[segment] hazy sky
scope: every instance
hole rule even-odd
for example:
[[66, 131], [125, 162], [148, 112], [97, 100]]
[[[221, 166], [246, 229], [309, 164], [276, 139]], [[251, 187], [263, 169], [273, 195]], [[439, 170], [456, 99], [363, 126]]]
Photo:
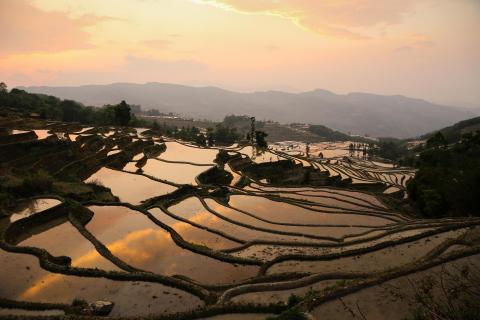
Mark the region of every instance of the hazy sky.
[[243, 91], [274, 89], [299, 91], [321, 88], [340, 93], [360, 91], [384, 94], [402, 94], [441, 103], [480, 107], [480, 0], [30, 0], [0, 0], [0, 81], [5, 81], [10, 87], [20, 85], [71, 85], [153, 81], [197, 85], [213, 85]]

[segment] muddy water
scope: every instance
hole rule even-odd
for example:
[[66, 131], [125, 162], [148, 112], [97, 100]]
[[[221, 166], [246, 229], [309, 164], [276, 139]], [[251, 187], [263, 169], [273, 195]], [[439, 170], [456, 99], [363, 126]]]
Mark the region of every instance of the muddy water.
[[21, 130], [13, 129], [15, 130], [11, 130], [11, 133], [12, 135], [26, 133], [30, 131]]
[[110, 188], [113, 194], [119, 197], [121, 201], [129, 202], [133, 204], [139, 204], [140, 202], [149, 198], [173, 192], [176, 188], [170, 185], [155, 181], [143, 176], [109, 169], [107, 168], [102, 168], [86, 180], [87, 183], [92, 182], [98, 182], [104, 186]]
[[32, 201], [27, 202], [23, 205], [24, 209], [13, 213], [10, 217], [10, 221], [13, 222], [31, 215], [45, 210], [53, 207], [60, 204], [62, 202], [56, 199], [42, 198], [44, 199], [36, 199]]
[[343, 272], [374, 272], [381, 271], [400, 266], [419, 260], [433, 249], [446, 240], [454, 238], [466, 231], [458, 230], [437, 235], [422, 239], [409, 243], [397, 245], [373, 252], [357, 256], [337, 259], [330, 261], [287, 261], [276, 264], [267, 271], [270, 274], [293, 271], [294, 270], [298, 272], [324, 273], [340, 271]]
[[382, 218], [353, 214], [336, 214], [317, 212], [283, 202], [273, 201], [263, 197], [236, 195], [230, 197], [229, 204], [234, 208], [241, 209], [271, 221], [287, 223], [308, 224], [330, 224], [365, 225], [372, 226], [385, 225], [392, 222]]
[[[157, 208], [149, 210], [157, 219], [175, 229], [186, 241], [208, 247], [215, 250], [219, 250], [228, 248], [232, 248], [240, 245], [240, 243], [232, 241], [223, 237], [219, 235], [197, 227], [187, 223], [175, 219], [169, 216]], [[191, 221], [197, 223], [202, 224], [203, 221], [196, 221], [196, 219], [192, 219]]]
[[146, 128], [135, 128], [136, 133], [139, 135], [140, 135], [144, 132], [150, 129]]
[[[380, 243], [420, 234], [433, 229], [431, 228], [427, 228], [423, 229], [419, 229], [403, 231], [393, 234], [385, 235], [386, 230], [373, 231], [363, 235], [351, 237], [350, 236], [345, 239], [347, 242], [364, 238], [371, 238], [379, 235], [383, 235], [381, 238], [374, 240], [367, 241], [362, 243], [349, 245], [345, 244], [344, 246], [330, 248], [326, 247], [289, 246], [275, 245], [254, 245], [246, 248], [240, 251], [235, 252], [234, 255], [245, 258], [257, 258], [266, 261], [271, 260], [277, 256], [294, 254], [297, 255], [323, 255], [342, 252], [341, 251], [358, 249], [373, 246]], [[354, 228], [342, 228], [343, 232], [347, 233], [349, 229], [356, 229]]]
[[242, 303], [254, 303], [261, 304], [280, 303], [287, 303], [289, 298], [292, 294], [301, 297], [305, 296], [310, 290], [320, 291], [336, 283], [334, 279], [311, 284], [307, 286], [289, 290], [270, 291], [256, 292], [249, 293], [240, 295], [232, 298], [231, 302]]
[[111, 150], [113, 151], [109, 151], [107, 154], [107, 156], [111, 156], [119, 153], [123, 150]]
[[199, 319], [197, 320], [264, 320], [268, 318], [269, 316], [273, 316], [273, 314], [251, 314], [248, 313], [244, 314], [231, 314], [219, 315], [211, 317]]
[[187, 292], [152, 283], [124, 281], [114, 281], [102, 278], [90, 278], [50, 273], [40, 268], [37, 258], [29, 255], [10, 253], [0, 250], [0, 264], [3, 270], [0, 274], [0, 297], [15, 300], [31, 301], [36, 302], [65, 303], [69, 304], [76, 298], [83, 299], [89, 301], [106, 300], [115, 302], [115, 306], [110, 316], [132, 316], [147, 315], [153, 313], [172, 313], [191, 310], [204, 304], [201, 300]]
[[[348, 227], [321, 227], [299, 226], [278, 225], [262, 221], [238, 211], [224, 206], [210, 199], [206, 199], [205, 201], [210, 208], [226, 217], [239, 222], [265, 229], [298, 233], [315, 236], [320, 236], [341, 237], [348, 234], [356, 234], [364, 232], [371, 229], [364, 228]], [[310, 242], [321, 242], [320, 240], [316, 240], [301, 237], [301, 241]], [[282, 238], [291, 238], [283, 236]], [[256, 214], [256, 211], [251, 213]]]
[[395, 187], [391, 186], [393, 187], [389, 187], [382, 193], [389, 194], [396, 192], [401, 190], [397, 187]]
[[[319, 206], [320, 209], [322, 206], [326, 206], [327, 210], [347, 210], [372, 211], [372, 209], [366, 208], [362, 206], [351, 203], [343, 202], [345, 201], [324, 197], [312, 196], [300, 194], [290, 193], [280, 193], [275, 195], [285, 198], [288, 198], [297, 200], [306, 201]], [[353, 202], [349, 198], [348, 201]], [[340, 199], [340, 197], [335, 197]]]
[[[396, 320], [415, 319], [412, 317], [417, 306], [414, 302], [418, 302], [418, 295], [422, 288], [422, 283], [425, 284], [429, 278], [437, 279], [433, 284], [433, 295], [436, 301], [441, 303], [445, 301], [442, 286], [451, 288], [451, 282], [446, 279], [451, 279], [449, 275], [463, 279], [465, 278], [458, 273], [466, 268], [473, 269], [477, 269], [480, 262], [480, 255], [475, 255], [470, 257], [457, 260], [430, 269], [394, 279], [377, 286], [373, 286], [343, 297], [341, 301], [337, 299], [322, 304], [311, 311], [314, 319], [331, 320], [345, 320], [358, 319], [381, 320], [387, 319], [392, 320]], [[346, 308], [350, 309], [354, 313], [346, 312]], [[437, 281], [442, 278], [445, 281]]]
[[93, 129], [93, 127], [86, 127], [82, 129], [79, 131], [74, 132], [78, 134], [83, 133], [89, 130]]
[[[385, 205], [381, 202], [372, 194], [357, 191], [345, 190], [330, 188], [317, 188], [317, 189], [305, 187], [294, 187], [290, 188], [284, 187], [266, 187], [253, 183], [248, 187], [243, 188], [248, 191], [259, 192], [259, 191], [268, 192], [274, 194], [278, 194], [285, 193], [288, 197], [291, 192], [295, 194], [308, 196], [304, 198], [313, 197], [310, 199], [314, 200], [316, 196], [328, 196], [338, 198], [341, 203], [344, 200], [364, 205], [373, 205], [378, 207], [385, 208]], [[293, 196], [297, 198], [298, 196]]]
[[44, 139], [51, 135], [51, 133], [47, 132], [50, 130], [40, 129], [38, 130], [33, 130], [36, 134], [38, 138], [38, 140]]
[[73, 141], [77, 141], [78, 137], [82, 135], [74, 134], [68, 134], [69, 138]]
[[241, 177], [241, 175], [232, 170], [232, 169], [229, 164], [226, 164], [224, 168], [224, 169], [232, 174], [233, 178], [230, 184], [230, 185], [234, 186], [236, 183], [240, 181]]
[[[198, 166], [186, 164], [178, 163], [170, 163], [161, 161], [154, 159], [149, 159], [144, 167], [142, 167], [143, 171], [147, 174], [155, 177], [161, 179], [173, 182], [179, 184], [189, 184], [198, 185], [195, 181], [196, 176], [212, 167], [208, 166]], [[125, 167], [125, 170], [130, 171], [134, 171], [138, 168], [133, 165], [129, 164]]]
[[36, 317], [43, 316], [60, 316], [66, 314], [61, 310], [47, 310], [43, 311], [35, 310], [11, 309], [1, 309], [0, 307], [0, 316], [4, 316], [8, 315], [11, 316], [13, 315], [18, 316], [31, 316], [29, 317], [38, 316]]
[[189, 147], [184, 145], [177, 142], [165, 142], [167, 149], [159, 157], [166, 160], [170, 161], [183, 162], [191, 162], [201, 164], [213, 164], [213, 161], [216, 157], [218, 150], [216, 149], [208, 149]]
[[298, 192], [302, 194], [315, 196], [316, 195], [329, 195], [334, 196], [341, 199], [345, 199], [353, 202], [357, 202], [360, 204], [366, 203], [385, 208], [385, 205], [377, 199], [374, 195], [366, 193], [355, 191], [344, 190], [332, 189], [321, 189], [319, 190]]
[[[253, 240], [260, 239], [276, 241], [310, 241], [301, 237], [297, 237], [277, 234], [273, 233], [254, 230], [247, 226], [241, 226], [222, 219], [206, 210], [198, 199], [194, 197], [192, 197], [185, 200], [180, 203], [169, 208], [171, 212], [183, 218], [188, 219], [202, 225], [225, 233], [238, 239], [245, 240]], [[207, 200], [210, 205], [211, 203], [213, 208], [218, 209], [218, 213], [233, 218], [227, 215], [229, 212], [220, 207], [216, 207], [214, 202], [210, 202]], [[242, 221], [239, 219], [232, 218], [236, 221]]]
[[[318, 156], [321, 152], [324, 158], [332, 158], [339, 157], [348, 156], [349, 152], [348, 148], [350, 143], [349, 141], [345, 142], [332, 142], [310, 143], [310, 150], [309, 154], [312, 156]], [[279, 143], [273, 146], [275, 149], [279, 150], [286, 149], [287, 145], [292, 147], [289, 151], [290, 154], [295, 152], [303, 154], [307, 153], [306, 152], [306, 145], [303, 143], [294, 142], [292, 143], [285, 142], [283, 143]]]
[[[92, 244], [80, 234], [78, 230], [67, 221], [61, 224], [39, 234], [34, 235], [18, 244], [20, 246], [28, 246], [35, 247], [47, 250], [51, 254], [55, 256], [68, 256], [72, 258], [72, 266], [90, 268], [97, 268], [105, 270], [120, 270], [119, 268], [98, 253]], [[63, 241], [58, 241], [60, 239]]]
[[267, 151], [263, 152], [259, 154], [255, 155], [254, 160], [252, 157], [252, 148], [251, 146], [247, 146], [239, 150], [239, 152], [248, 155], [253, 161], [257, 163], [274, 162], [280, 160], [285, 160], [285, 158], [279, 156], [271, 152]]
[[126, 208], [113, 206], [99, 207], [88, 207], [95, 212], [93, 219], [86, 225], [87, 229], [91, 232], [110, 249], [113, 254], [128, 263], [138, 268], [165, 275], [184, 275], [202, 283], [228, 283], [238, 281], [255, 276], [259, 267], [249, 266], [238, 266], [220, 261], [180, 248], [172, 239], [170, 234], [152, 222], [143, 214]]
[[137, 161], [143, 158], [144, 156], [144, 154], [142, 153], [140, 153], [136, 155], [132, 158], [132, 160]]

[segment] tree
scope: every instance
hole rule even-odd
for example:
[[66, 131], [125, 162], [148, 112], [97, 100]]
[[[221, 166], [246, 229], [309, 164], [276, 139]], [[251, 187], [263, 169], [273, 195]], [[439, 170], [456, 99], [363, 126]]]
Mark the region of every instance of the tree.
[[447, 142], [443, 134], [439, 131], [433, 136], [427, 140], [426, 144], [427, 148], [436, 148], [445, 147], [447, 146]]
[[410, 200], [416, 209], [424, 216], [430, 217], [453, 216], [479, 216], [480, 208], [480, 167], [480, 132], [465, 134], [458, 143], [448, 147], [440, 147], [443, 143], [439, 137], [434, 139], [433, 147], [426, 149], [421, 153], [417, 162], [418, 171], [414, 178], [407, 183], [407, 189]]
[[121, 126], [127, 126], [131, 120], [131, 116], [130, 112], [131, 108], [130, 107], [125, 101], [126, 100], [122, 100], [120, 104], [119, 104], [114, 107], [115, 119], [117, 123]]
[[208, 146], [213, 146], [215, 142], [214, 143], [213, 132], [213, 128], [209, 128], [211, 127], [207, 128], [207, 142]]
[[77, 121], [79, 122], [83, 122], [82, 112], [83, 110], [82, 105], [72, 100], [65, 100], [60, 103], [60, 106], [63, 112], [62, 121], [69, 122]]
[[198, 134], [195, 138], [195, 142], [199, 145], [205, 147], [207, 145], [207, 141], [204, 135], [200, 133], [201, 134]]
[[256, 144], [258, 148], [263, 149], [263, 150], [268, 148], [268, 144], [266, 140], [264, 139], [269, 135], [263, 131], [258, 130], [256, 131], [255, 132]]
[[159, 133], [159, 132], [161, 128], [157, 121], [153, 121], [152, 127], [152, 131], [153, 130]]
[[6, 84], [4, 82], [0, 82], [0, 94], [8, 93], [8, 89]]

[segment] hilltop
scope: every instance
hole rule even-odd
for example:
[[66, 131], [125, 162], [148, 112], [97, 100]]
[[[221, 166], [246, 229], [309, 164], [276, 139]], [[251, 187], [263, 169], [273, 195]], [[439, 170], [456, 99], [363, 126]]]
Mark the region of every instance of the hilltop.
[[299, 93], [290, 93], [278, 91], [269, 91], [246, 93], [230, 91], [215, 87], [193, 87], [180, 85], [159, 83], [134, 84], [130, 83], [116, 83], [105, 85], [90, 85], [75, 87], [28, 87], [23, 89], [33, 93], [43, 93], [57, 96], [63, 99], [73, 99], [88, 105], [99, 106], [125, 100], [141, 106], [146, 109], [151, 108], [166, 112], [173, 112], [201, 119], [220, 121], [228, 114], [247, 114], [255, 116], [259, 119], [288, 123], [296, 122], [325, 125], [335, 130], [363, 135], [405, 138], [426, 133], [448, 125], [453, 121], [459, 121], [476, 116], [475, 111], [448, 106], [439, 105], [422, 100], [398, 95], [386, 96], [364, 93], [352, 93], [341, 95], [320, 89]]
[[458, 122], [453, 125], [444, 128], [421, 136], [421, 139], [427, 139], [431, 137], [438, 132], [442, 133], [442, 134], [449, 143], [453, 143], [454, 142], [459, 141], [461, 136], [466, 133], [478, 131], [480, 130], [480, 117], [473, 118]]

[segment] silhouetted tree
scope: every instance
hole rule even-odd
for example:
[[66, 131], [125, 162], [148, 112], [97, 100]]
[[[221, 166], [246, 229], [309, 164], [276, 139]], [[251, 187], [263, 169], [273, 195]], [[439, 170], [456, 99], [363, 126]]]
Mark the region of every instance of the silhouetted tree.
[[426, 143], [434, 147], [428, 148], [421, 153], [417, 162], [418, 171], [414, 178], [407, 184], [408, 197], [421, 214], [428, 217], [455, 216], [479, 216], [480, 208], [480, 167], [480, 131], [475, 134], [470, 133], [463, 136], [459, 142], [449, 147], [441, 147], [444, 143], [439, 136], [430, 138]]
[[268, 148], [268, 144], [266, 140], [264, 139], [269, 135], [263, 131], [258, 130], [256, 131], [255, 132], [256, 144], [258, 148], [262, 149], [266, 149]]
[[4, 82], [0, 82], [0, 94], [8, 93], [8, 89], [6, 84]]
[[72, 100], [65, 100], [60, 103], [60, 106], [62, 110], [63, 115], [62, 116], [62, 121], [69, 122], [75, 122], [73, 121], [83, 122], [84, 118], [83, 117], [83, 106], [76, 102]]
[[157, 121], [154, 121], [152, 125], [152, 130], [157, 131], [159, 131], [161, 128]]
[[122, 100], [120, 104], [116, 105], [114, 108], [115, 118], [117, 123], [122, 126], [127, 126], [131, 120], [131, 116], [130, 111], [131, 109], [129, 105], [123, 100]]
[[207, 144], [207, 140], [203, 134], [198, 134], [195, 139], [195, 141], [198, 145], [202, 146], [206, 146]]
[[444, 136], [441, 132], [437, 132], [436, 134], [429, 139], [427, 140], [426, 147], [429, 148], [436, 148], [445, 147], [447, 146], [447, 142]]
[[207, 136], [206, 141], [207, 139], [207, 145], [209, 146], [213, 146], [215, 142], [214, 141], [213, 132], [213, 128], [207, 128]]

